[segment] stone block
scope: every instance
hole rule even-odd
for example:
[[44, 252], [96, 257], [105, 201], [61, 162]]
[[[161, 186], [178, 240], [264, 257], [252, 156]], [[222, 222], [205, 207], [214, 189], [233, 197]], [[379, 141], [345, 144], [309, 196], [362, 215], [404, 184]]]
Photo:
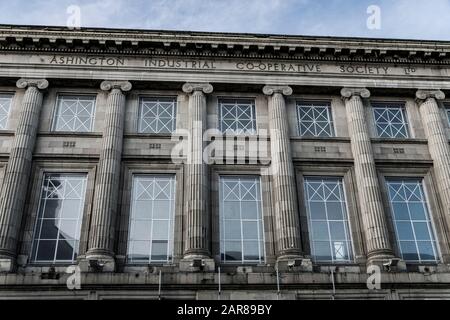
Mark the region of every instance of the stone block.
[[199, 257], [200, 258], [192, 257], [194, 258], [188, 257], [190, 258], [185, 258], [180, 261], [179, 269], [183, 272], [215, 272], [215, 263], [214, 259], [211, 259]]
[[13, 259], [0, 259], [0, 273], [8, 273], [13, 272], [15, 264], [14, 263]]

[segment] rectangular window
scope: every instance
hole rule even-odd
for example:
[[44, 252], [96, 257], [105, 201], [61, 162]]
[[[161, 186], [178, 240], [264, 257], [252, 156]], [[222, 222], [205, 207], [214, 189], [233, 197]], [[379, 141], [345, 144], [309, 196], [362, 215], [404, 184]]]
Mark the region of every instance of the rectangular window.
[[450, 125], [450, 106], [446, 106], [446, 111], [449, 127]]
[[11, 105], [12, 99], [12, 95], [8, 94], [1, 94], [0, 92], [0, 130], [4, 130], [8, 128], [7, 127], [9, 116]]
[[91, 96], [78, 96], [60, 95], [57, 100], [57, 107], [54, 124], [54, 131], [81, 132], [91, 132], [93, 128], [93, 124], [95, 109], [95, 97]]
[[87, 179], [86, 175], [70, 174], [45, 174], [41, 192], [37, 223], [35, 228], [33, 240], [32, 261], [39, 263], [70, 263], [76, 260], [78, 252], [84, 203], [85, 202], [86, 184]]
[[220, 206], [219, 204], [221, 256], [222, 261], [232, 263], [263, 263], [265, 256], [263, 218], [261, 200], [260, 179], [257, 177], [220, 177]]
[[156, 133], [154, 134], [170, 133], [174, 132], [176, 128], [176, 107], [177, 105], [176, 98], [160, 98], [151, 97], [147, 98], [141, 98], [140, 100], [138, 129], [139, 133]]
[[342, 178], [322, 177], [305, 177], [305, 193], [308, 217], [309, 231], [309, 235], [311, 246], [311, 253], [314, 261], [326, 263], [347, 263], [352, 261], [352, 245], [350, 233]]
[[219, 117], [220, 129], [222, 133], [239, 134], [256, 134], [256, 125], [255, 104], [254, 100], [240, 99], [221, 99], [219, 102]]
[[128, 241], [128, 250], [127, 257], [129, 263], [163, 263], [171, 261], [173, 253], [174, 222], [175, 202], [175, 187], [176, 181], [175, 176], [157, 175], [133, 175], [132, 195], [131, 214]]
[[436, 262], [438, 258], [437, 246], [430, 218], [428, 211], [426, 198], [424, 192], [421, 179], [392, 178], [387, 180], [388, 191], [397, 240], [401, 255], [404, 260], [410, 262]]
[[322, 137], [331, 137], [335, 136], [334, 131], [333, 120], [331, 111], [331, 107], [329, 103], [317, 102], [298, 102], [297, 105], [297, 112], [299, 131], [299, 136]]
[[409, 138], [408, 120], [407, 122], [406, 111], [404, 105], [400, 104], [395, 104], [377, 103], [372, 105], [376, 128], [378, 137], [381, 138]]

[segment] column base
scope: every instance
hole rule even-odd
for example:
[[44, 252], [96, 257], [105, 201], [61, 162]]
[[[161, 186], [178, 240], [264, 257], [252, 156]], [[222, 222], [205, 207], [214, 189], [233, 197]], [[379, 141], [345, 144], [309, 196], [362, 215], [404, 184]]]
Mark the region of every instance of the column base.
[[106, 272], [115, 272], [115, 259], [111, 255], [93, 254], [88, 254], [84, 257], [79, 257], [78, 262], [79, 260], [79, 266], [82, 272], [99, 272], [97, 273]]
[[389, 272], [405, 272], [407, 271], [406, 262], [402, 259], [387, 255], [383, 256], [382, 255], [378, 256], [370, 257], [367, 262], [367, 269], [371, 266], [377, 266], [382, 270], [380, 271]]
[[311, 259], [296, 255], [285, 255], [287, 256], [282, 256], [278, 258], [276, 264], [279, 271], [284, 272], [288, 271], [289, 272], [313, 272], [313, 266], [312, 261]]
[[14, 258], [0, 258], [0, 273], [10, 273], [14, 271], [16, 264], [16, 262]]
[[179, 267], [180, 271], [185, 272], [215, 272], [215, 263], [214, 259], [210, 258], [209, 256], [201, 255], [186, 255], [179, 263]]

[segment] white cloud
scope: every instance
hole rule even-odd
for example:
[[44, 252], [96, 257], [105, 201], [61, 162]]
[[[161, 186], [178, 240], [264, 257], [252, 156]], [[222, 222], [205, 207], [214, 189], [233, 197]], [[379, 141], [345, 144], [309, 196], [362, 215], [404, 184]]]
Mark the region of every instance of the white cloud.
[[293, 0], [230, 0], [226, 1], [216, 0], [155, 0], [150, 4], [145, 26], [146, 28], [155, 29], [163, 29], [168, 28], [172, 29], [193, 30], [225, 31], [258, 32], [271, 32], [268, 30], [276, 30], [279, 22], [284, 12], [299, 5], [306, 4], [306, 0], [297, 1]]
[[385, 37], [398, 37], [422, 39], [450, 39], [450, 0], [434, 0], [430, 1], [412, 0], [385, 1], [382, 6], [382, 15], [383, 19], [382, 26], [382, 32]]
[[[67, 7], [74, 4], [81, 7], [81, 26], [125, 28], [211, 31], [291, 34], [380, 37], [430, 39], [450, 39], [450, 0], [434, 0], [430, 1], [416, 0], [18, 0], [12, 1], [0, 0], [0, 23], [54, 25], [66, 25], [68, 15], [66, 11]], [[370, 30], [366, 28], [367, 7], [373, 4], [380, 5], [382, 12], [382, 21], [381, 30]]]

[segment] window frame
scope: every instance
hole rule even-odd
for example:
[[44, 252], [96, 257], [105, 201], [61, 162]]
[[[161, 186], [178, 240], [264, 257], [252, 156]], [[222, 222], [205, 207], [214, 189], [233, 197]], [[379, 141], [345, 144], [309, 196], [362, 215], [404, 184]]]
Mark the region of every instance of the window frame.
[[[320, 100], [296, 99], [295, 102], [296, 124], [297, 130], [296, 134], [301, 138], [306, 139], [329, 139], [337, 137], [336, 127], [334, 119], [333, 109], [331, 100]], [[301, 135], [300, 107], [310, 107], [312, 108], [317, 107], [327, 107], [327, 112], [329, 120], [328, 124], [330, 127], [330, 134], [332, 134], [328, 136], [308, 135]], [[301, 105], [302, 104], [311, 104], [311, 106]]]
[[[141, 173], [139, 174], [132, 174], [131, 181], [131, 193], [129, 215], [129, 220], [127, 241], [126, 264], [131, 265], [149, 265], [172, 264], [174, 257], [174, 250], [175, 228], [175, 216], [177, 196], [177, 185], [176, 174], [151, 174], [147, 173], [143, 174]], [[151, 229], [153, 229], [154, 220], [168, 220], [169, 222], [168, 247], [167, 253], [170, 253], [167, 260], [152, 260], [151, 254], [149, 255], [148, 260], [140, 262], [134, 260], [129, 258], [129, 254], [128, 250], [130, 249], [132, 224], [133, 222], [133, 202], [135, 201], [134, 196], [134, 182], [136, 177], [165, 177], [173, 179], [173, 188], [171, 197], [173, 197], [171, 206], [173, 207], [170, 219], [154, 219], [152, 216], [152, 219], [145, 219], [151, 221]], [[149, 241], [150, 243], [150, 253], [151, 251], [151, 247], [153, 244], [153, 231], [148, 231], [152, 236]], [[154, 206], [153, 202], [151, 206]], [[139, 241], [144, 241], [142, 240], [136, 240]]]
[[[419, 260], [404, 260], [407, 264], [416, 265], [437, 264], [442, 261], [442, 256], [440, 248], [439, 241], [431, 209], [429, 197], [429, 193], [426, 186], [425, 178], [421, 177], [407, 176], [408, 177], [394, 176], [384, 176], [384, 182], [386, 190], [389, 209], [388, 213], [390, 218], [391, 224], [391, 228], [393, 228], [393, 233], [395, 237], [395, 246], [396, 254], [403, 259], [403, 256], [400, 244], [401, 240], [399, 239], [398, 230], [394, 213], [392, 202], [389, 195], [389, 189], [388, 185], [389, 181], [397, 180], [398, 181], [408, 181], [406, 180], [416, 181], [420, 182], [425, 202], [427, 219], [428, 229], [432, 234], [428, 234], [434, 238], [430, 241], [434, 243], [434, 249], [436, 256], [436, 260], [421, 260], [419, 251]], [[414, 243], [416, 247], [418, 241], [415, 235], [415, 232], [413, 228], [414, 239]], [[415, 220], [407, 220], [412, 223]]]
[[[300, 228], [304, 254], [312, 259], [313, 264], [320, 266], [342, 266], [365, 265], [367, 260], [365, 251], [364, 226], [359, 211], [359, 199], [357, 196], [357, 188], [354, 170], [352, 166], [342, 164], [328, 165], [320, 165], [307, 164], [296, 167], [296, 173], [298, 184], [297, 193], [299, 204]], [[342, 184], [346, 200], [346, 208], [348, 220], [348, 228], [352, 249], [352, 259], [348, 262], [337, 263], [315, 261], [312, 257], [312, 248], [310, 240], [310, 231], [308, 214], [307, 210], [305, 177], [329, 177], [333, 178], [337, 177], [342, 179]]]
[[[254, 97], [235, 97], [217, 96], [217, 111], [218, 125], [217, 127], [219, 132], [224, 135], [245, 136], [254, 136], [258, 135], [258, 131], [257, 112], [256, 103], [257, 99]], [[252, 125], [252, 132], [246, 131], [241, 130], [241, 131], [234, 130], [223, 131], [223, 115], [222, 111], [223, 107], [222, 101], [234, 101], [235, 106], [237, 101], [244, 101], [251, 102], [250, 104], [246, 103], [251, 106], [251, 113], [252, 117], [250, 121], [251, 121]]]
[[[407, 108], [406, 101], [394, 101], [376, 100], [374, 101], [370, 101], [370, 108], [371, 118], [373, 122], [374, 137], [377, 139], [400, 140], [406, 140], [414, 138], [413, 137], [412, 127], [411, 129], [412, 124], [409, 118], [409, 114]], [[401, 112], [404, 123], [402, 125], [406, 127], [406, 133], [407, 137], [391, 137], [393, 136], [384, 137], [380, 136], [378, 130], [378, 124], [375, 113], [376, 108], [393, 109], [399, 108], [403, 112]]]
[[0, 97], [4, 96], [6, 97], [7, 95], [10, 99], [8, 114], [6, 116], [6, 120], [4, 128], [1, 128], [0, 126], [0, 131], [5, 131], [9, 130], [9, 124], [12, 110], [14, 101], [15, 94], [10, 92], [0, 92]]
[[[77, 259], [80, 254], [80, 247], [82, 226], [83, 222], [84, 208], [86, 203], [87, 193], [88, 175], [80, 173], [65, 173], [44, 172], [43, 174], [40, 191], [39, 201], [32, 238], [30, 256], [30, 263], [37, 265], [56, 265], [73, 264]], [[41, 209], [46, 203], [42, 197], [45, 181], [46, 183], [48, 177], [58, 175], [65, 177], [79, 177], [83, 176], [84, 182], [82, 197], [80, 204], [80, 209], [79, 216], [77, 219], [77, 229], [78, 239], [76, 240], [78, 243], [72, 254], [73, 258], [70, 260], [56, 260], [57, 246], [59, 242], [59, 234], [56, 239], [47, 239], [56, 242], [55, 250], [53, 254], [53, 260], [37, 260], [38, 247], [36, 247], [37, 252], [34, 252], [34, 247], [35, 241], [41, 242], [42, 222], [38, 232], [38, 226], [40, 221], [44, 219], [40, 215]], [[58, 218], [58, 223], [59, 225], [62, 219]], [[78, 251], [76, 258], [74, 255], [76, 251]]]
[[[24, 222], [24, 232], [21, 232], [19, 254], [28, 264], [19, 268], [25, 272], [40, 272], [52, 264], [38, 264], [31, 261], [32, 247], [35, 223], [37, 223], [41, 192], [41, 187], [44, 180], [44, 174], [85, 174], [87, 177], [85, 201], [81, 218], [81, 229], [78, 252], [78, 257], [81, 258], [87, 250], [89, 238], [89, 228], [94, 194], [95, 180], [96, 164], [90, 163], [68, 162], [60, 163], [56, 163], [49, 161], [42, 161], [38, 160], [33, 164], [32, 181], [28, 189], [29, 199], [26, 204]], [[57, 271], [60, 270], [64, 271], [66, 266], [77, 264], [78, 259], [71, 263], [59, 263], [54, 265]]]
[[397, 257], [401, 257], [399, 248], [397, 242], [396, 233], [390, 205], [390, 200], [386, 182], [386, 178], [405, 178], [422, 179], [424, 193], [427, 201], [429, 217], [435, 235], [436, 247], [438, 253], [437, 262], [423, 262], [421, 263], [407, 262], [407, 265], [437, 265], [443, 263], [445, 264], [450, 263], [450, 249], [447, 241], [449, 234], [447, 230], [446, 217], [440, 204], [438, 188], [435, 181], [434, 175], [432, 172], [432, 167], [428, 167], [420, 168], [409, 166], [401, 169], [391, 166], [379, 168], [377, 172], [380, 183], [380, 188], [382, 193], [384, 212], [385, 212], [390, 242], [394, 252]]
[[[223, 175], [219, 175], [219, 219], [220, 257], [221, 263], [227, 265], [251, 265], [266, 264], [266, 253], [264, 219], [263, 199], [261, 183], [261, 177], [253, 175]], [[222, 223], [226, 222], [220, 211], [220, 207], [222, 204], [223, 200], [221, 196], [222, 184], [223, 178], [228, 179], [241, 179], [258, 181], [259, 189], [259, 202], [258, 219], [242, 219], [242, 207], [240, 213], [241, 238], [240, 239], [242, 259], [240, 260], [233, 260], [227, 261], [226, 259], [222, 259], [222, 243], [227, 241], [222, 236]], [[245, 240], [243, 236], [243, 224], [246, 220], [257, 223], [258, 236], [257, 243], [258, 241], [259, 260], [245, 260], [244, 249]], [[242, 200], [239, 200], [240, 206], [241, 207]]]
[[446, 116], [447, 124], [447, 128], [449, 128], [450, 130], [450, 103], [444, 103], [444, 109], [443, 107], [444, 111], [444, 112]]
[[[268, 170], [268, 166], [254, 165], [231, 166], [224, 164], [219, 164], [211, 167], [211, 196], [210, 201], [212, 210], [211, 237], [212, 241], [211, 248], [211, 252], [216, 264], [221, 266], [223, 271], [235, 272], [238, 267], [250, 267], [254, 270], [258, 270], [259, 266], [265, 268], [275, 265], [277, 259], [274, 220], [272, 202], [273, 204], [272, 183], [270, 176], [262, 174], [262, 170]], [[220, 216], [219, 207], [220, 197], [219, 192], [220, 176], [242, 176], [240, 175], [259, 176], [262, 196], [262, 209], [264, 229], [265, 249], [265, 262], [259, 264], [223, 263], [221, 259], [220, 234]]]
[[[307, 211], [308, 219], [308, 225], [310, 240], [311, 255], [315, 263], [322, 264], [348, 264], [354, 262], [353, 244], [351, 227], [349, 222], [349, 218], [347, 202], [347, 197], [346, 192], [344, 186], [344, 177], [340, 176], [303, 176], [305, 188], [307, 186], [308, 179], [327, 180], [334, 180], [340, 185], [342, 192], [342, 199], [339, 200], [340, 203], [344, 202], [344, 205], [340, 204], [345, 208], [345, 212], [343, 212], [343, 217], [346, 219], [340, 220], [331, 220], [326, 217], [327, 229], [329, 238], [328, 242], [331, 246], [331, 237], [330, 222], [334, 222], [338, 221], [344, 223], [345, 223], [345, 229], [346, 239], [344, 240], [347, 244], [347, 248], [348, 260], [335, 260], [332, 255], [331, 260], [320, 260], [315, 258], [313, 254], [313, 242], [316, 242], [318, 240], [313, 240], [312, 229], [312, 222], [311, 215], [310, 204], [309, 200], [305, 197], [305, 203], [308, 205]], [[306, 188], [304, 191], [306, 197], [307, 193]]]
[[[177, 123], [178, 101], [178, 97], [170, 95], [166, 96], [150, 95], [147, 94], [143, 95], [139, 95], [138, 98], [136, 118], [136, 130], [137, 134], [142, 135], [170, 135], [174, 133], [177, 129]], [[142, 110], [142, 101], [146, 99], [157, 99], [155, 100], [164, 99], [173, 99], [173, 108], [172, 113], [173, 119], [172, 117], [173, 129], [169, 132], [145, 132], [141, 130]]]
[[[81, 93], [81, 94], [74, 92], [69, 92], [65, 93], [61, 92], [56, 94], [55, 105], [53, 112], [53, 119], [51, 125], [51, 132], [58, 133], [66, 133], [87, 134], [95, 132], [95, 121], [96, 117], [97, 109], [98, 98], [96, 93]], [[63, 97], [76, 97], [78, 98], [82, 97], [93, 98], [93, 106], [92, 117], [90, 123], [90, 127], [89, 131], [62, 130], [57, 130], [58, 116], [60, 108], [60, 102]]]
[[[122, 183], [120, 213], [117, 224], [117, 236], [118, 242], [116, 260], [119, 268], [123, 269], [125, 272], [146, 271], [149, 265], [162, 267], [175, 265], [183, 258], [184, 250], [184, 231], [183, 227], [184, 215], [184, 201], [183, 197], [184, 175], [184, 167], [182, 164], [162, 163], [146, 163], [124, 162], [121, 179]], [[174, 175], [176, 183], [175, 191], [173, 249], [172, 260], [168, 262], [146, 264], [140, 263], [130, 263], [127, 259], [130, 220], [131, 218], [131, 211], [133, 175]]]

